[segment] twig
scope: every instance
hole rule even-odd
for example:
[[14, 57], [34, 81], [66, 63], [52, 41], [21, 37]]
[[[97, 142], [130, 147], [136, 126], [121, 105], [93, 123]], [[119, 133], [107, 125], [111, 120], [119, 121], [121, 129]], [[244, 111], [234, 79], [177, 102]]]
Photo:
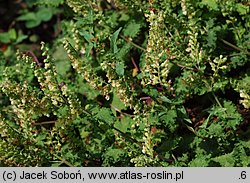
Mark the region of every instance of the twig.
[[187, 69], [195, 71], [199, 71], [200, 70], [196, 69], [186, 66], [180, 64], [170, 61], [170, 63], [171, 63], [178, 66], [179, 67], [184, 68], [182, 69]]
[[38, 122], [34, 122], [33, 125], [35, 126], [39, 125], [52, 124], [56, 123], [58, 121], [53, 120], [55, 121], [50, 121]]
[[250, 56], [250, 52], [249, 52], [246, 50], [242, 48], [240, 48], [227, 41], [223, 39], [220, 39], [223, 43], [229, 46], [238, 51], [243, 52]]
[[116, 111], [125, 116], [128, 116], [133, 117], [134, 115], [123, 112], [116, 107], [111, 104], [110, 103], [110, 107], [114, 109]]
[[136, 63], [135, 62], [134, 58], [132, 56], [131, 60], [134, 66], [137, 70], [138, 72], [140, 70]]
[[41, 68], [43, 64], [40, 62], [39, 61], [35, 54], [31, 51], [28, 51], [26, 52], [28, 56], [29, 54], [33, 59], [33, 61], [37, 63]]
[[146, 52], [146, 49], [136, 44], [124, 36], [122, 35], [119, 36], [127, 42], [131, 44], [135, 47], [145, 52]]

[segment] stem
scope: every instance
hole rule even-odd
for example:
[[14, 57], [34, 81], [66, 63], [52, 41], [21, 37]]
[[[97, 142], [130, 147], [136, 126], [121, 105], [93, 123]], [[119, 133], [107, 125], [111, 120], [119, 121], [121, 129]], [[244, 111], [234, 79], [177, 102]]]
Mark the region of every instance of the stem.
[[125, 116], [128, 116], [133, 117], [134, 115], [126, 113], [121, 111], [117, 108], [111, 104], [110, 103], [110, 107], [114, 109], [116, 111]]
[[46, 121], [42, 122], [37, 122], [33, 123], [34, 126], [48, 124], [52, 124], [58, 122], [56, 121]]
[[39, 61], [35, 54], [31, 51], [28, 51], [26, 52], [28, 56], [29, 54], [33, 59], [33, 61], [37, 63], [39, 67], [42, 67], [44, 65], [40, 62]]
[[218, 105], [222, 108], [223, 108], [223, 107], [219, 101], [217, 97], [212, 90], [212, 94], [216, 101]]
[[249, 52], [246, 50], [242, 48], [240, 48], [227, 41], [223, 39], [220, 39], [223, 43], [229, 46], [238, 51], [243, 52], [250, 56], [250, 52]]
[[144, 48], [136, 44], [124, 36], [122, 35], [119, 36], [127, 42], [131, 44], [135, 47], [143, 51], [144, 52], [148, 51]]
[[171, 63], [178, 66], [179, 67], [186, 69], [193, 70], [194, 71], [198, 71], [200, 70], [196, 69], [186, 66], [180, 64], [170, 61], [170, 63]]
[[134, 58], [132, 56], [131, 60], [134, 66], [134, 68], [135, 68], [139, 71], [140, 70], [136, 63], [135, 62]]

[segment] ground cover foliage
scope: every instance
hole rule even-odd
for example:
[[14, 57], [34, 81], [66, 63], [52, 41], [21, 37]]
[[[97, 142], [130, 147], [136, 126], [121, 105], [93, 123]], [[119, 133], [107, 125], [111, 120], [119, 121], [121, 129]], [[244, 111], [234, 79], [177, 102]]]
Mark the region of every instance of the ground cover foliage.
[[[189, 166], [250, 166], [250, 115], [249, 111], [250, 105], [250, 9], [248, 1], [233, 0], [229, 1], [223, 0], [147, 0], [54, 0], [27, 0], [16, 2], [19, 10], [17, 14], [6, 16], [1, 23], [0, 43], [1, 48], [0, 57], [0, 161], [2, 166]], [[7, 18], [14, 18], [13, 22], [8, 22]]]

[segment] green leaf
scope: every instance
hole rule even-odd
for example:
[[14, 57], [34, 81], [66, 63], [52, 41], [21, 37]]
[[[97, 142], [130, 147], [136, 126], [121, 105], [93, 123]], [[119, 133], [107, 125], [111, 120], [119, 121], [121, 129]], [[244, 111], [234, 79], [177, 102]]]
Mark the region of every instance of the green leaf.
[[218, 162], [221, 166], [226, 167], [234, 167], [235, 163], [235, 159], [236, 160], [234, 156], [233, 157], [233, 153], [227, 153], [229, 154], [224, 154], [224, 155], [213, 158], [212, 159], [213, 161]]
[[250, 149], [250, 141], [249, 140], [247, 141], [241, 141], [241, 144], [245, 147], [249, 149]]
[[88, 43], [92, 43], [92, 41], [94, 38], [94, 36], [90, 33], [86, 31], [79, 31], [79, 34], [84, 37], [87, 42], [88, 40]]
[[115, 127], [121, 131], [125, 133], [129, 132], [129, 131], [131, 128], [131, 126], [134, 122], [130, 117], [126, 116], [122, 118], [121, 121], [118, 121], [118, 120], [115, 122], [114, 127]]
[[241, 163], [243, 167], [249, 167], [250, 163], [250, 157], [247, 153], [245, 149], [242, 145], [238, 145], [240, 146], [236, 146], [234, 150], [234, 154], [237, 154], [239, 158], [240, 162]]
[[188, 166], [191, 167], [208, 167], [209, 166], [209, 162], [208, 158], [207, 158], [203, 156], [199, 156], [197, 157], [190, 162]]
[[25, 26], [28, 28], [33, 28], [39, 26], [41, 24], [41, 20], [37, 19], [33, 20], [30, 20], [25, 23]]
[[209, 7], [213, 10], [218, 10], [218, 5], [216, 1], [217, 0], [202, 0], [201, 4], [207, 5]]
[[192, 159], [192, 160], [189, 164], [190, 167], [208, 167], [209, 165], [210, 160], [211, 158], [211, 154], [206, 154], [209, 153], [205, 151], [205, 150], [198, 147], [195, 151], [196, 154], [194, 159]]
[[115, 33], [111, 36], [111, 40], [110, 45], [111, 43], [111, 48], [113, 51], [113, 53], [117, 53], [118, 50], [116, 42], [119, 34], [122, 28], [121, 26], [116, 32], [115, 30]]
[[226, 128], [233, 128], [231, 129], [236, 130], [237, 126], [239, 125], [242, 120], [242, 117], [237, 110], [236, 106], [230, 101], [224, 101], [224, 108], [226, 109], [227, 115], [227, 123], [225, 125]]
[[16, 38], [15, 44], [19, 44], [20, 43], [24, 40], [28, 38], [28, 36], [26, 35], [18, 35], [17, 40]]
[[240, 15], [247, 15], [245, 14], [249, 13], [249, 7], [245, 5], [244, 5], [241, 3], [237, 3], [236, 6], [236, 8]]
[[116, 73], [120, 76], [124, 76], [124, 67], [125, 69], [124, 63], [119, 62], [117, 63], [116, 64]]
[[114, 119], [115, 119], [113, 115], [112, 116], [112, 111], [108, 108], [101, 108], [98, 112], [96, 116], [97, 118], [103, 121], [104, 121], [110, 125], [112, 125], [114, 123]]
[[42, 140], [45, 140], [47, 135], [45, 134], [39, 134], [36, 138], [36, 144], [39, 146], [43, 146], [44, 145], [44, 141]]
[[48, 21], [52, 18], [53, 14], [53, 13], [52, 9], [48, 8], [43, 8], [41, 9], [36, 13], [36, 17], [42, 21]]
[[[71, 67], [71, 66], [70, 62], [66, 59], [64, 59], [65, 52], [62, 52], [61, 55], [62, 59], [61, 57], [61, 60], [57, 59], [55, 63], [55, 67], [58, 74], [62, 75], [66, 75], [67, 71], [69, 71]], [[55, 52], [55, 54], [59, 54], [60, 51], [59, 50]], [[53, 57], [56, 58], [60, 58], [58, 57]]]
[[224, 132], [222, 126], [220, 124], [216, 123], [212, 123], [208, 128], [209, 131], [208, 134], [213, 137], [223, 137], [224, 136]]
[[63, 163], [59, 162], [54, 162], [56, 163], [52, 163], [51, 167], [58, 167]]
[[25, 24], [27, 28], [33, 28], [41, 24], [42, 21], [49, 21], [52, 17], [55, 12], [57, 12], [56, 9], [42, 7], [39, 11], [35, 12], [29, 12], [25, 14], [18, 17], [17, 20], [20, 21], [25, 21]]
[[0, 42], [5, 43], [9, 43], [11, 41], [9, 35], [9, 33], [7, 32], [2, 32], [4, 33], [0, 33]]
[[177, 126], [176, 120], [177, 116], [176, 110], [170, 110], [166, 112], [160, 116], [160, 119], [164, 125], [168, 127], [170, 131], [170, 132], [174, 133], [173, 132], [176, 130]]
[[[126, 106], [124, 104], [117, 95], [118, 94], [114, 93], [113, 96], [112, 104], [111, 104], [113, 108], [118, 109], [120, 112], [122, 109], [126, 109]], [[114, 113], [115, 115], [115, 110], [113, 111]]]
[[152, 97], [157, 97], [159, 94], [160, 93], [156, 90], [158, 89], [152, 88], [144, 88], [143, 91], [144, 93]]
[[93, 47], [96, 47], [96, 43], [94, 42], [93, 44], [93, 41], [95, 37], [90, 33], [86, 31], [79, 31], [79, 34], [84, 37], [84, 38], [89, 44], [86, 48], [86, 56], [88, 57], [90, 54]]
[[191, 124], [192, 124], [192, 121], [190, 120], [188, 115], [184, 106], [181, 106], [177, 108], [177, 111], [178, 117], [187, 122]]
[[58, 112], [57, 116], [60, 118], [64, 118], [68, 115], [69, 107], [65, 105], [65, 106], [59, 108], [57, 112]]
[[89, 136], [90, 132], [85, 130], [85, 127], [81, 128], [80, 132], [81, 138], [85, 139], [85, 138]]
[[132, 22], [131, 21], [123, 31], [124, 32], [124, 36], [132, 37], [132, 38], [136, 36], [140, 30], [141, 26], [141, 24], [139, 23], [137, 23], [133, 21]]
[[131, 44], [125, 44], [125, 45], [121, 47], [118, 53], [116, 53], [115, 57], [116, 55], [116, 59], [117, 58], [120, 60], [125, 60], [127, 55], [129, 51], [133, 48]]
[[17, 38], [17, 34], [15, 29], [11, 29], [8, 31], [9, 37], [11, 40], [15, 40]]
[[120, 149], [116, 149], [112, 147], [109, 147], [105, 153], [104, 156], [106, 161], [112, 161], [110, 162], [114, 163], [118, 162], [121, 158], [123, 155], [124, 157], [124, 150]]
[[170, 136], [166, 138], [160, 146], [160, 147], [157, 148], [157, 152], [168, 152], [177, 148], [177, 147], [180, 142], [180, 137], [175, 137], [177, 138]]
[[92, 49], [94, 46], [91, 42], [86, 48], [86, 57], [89, 57]]
[[36, 21], [37, 18], [35, 13], [34, 12], [30, 12], [28, 13], [27, 13], [18, 17], [17, 16], [17, 20], [22, 21], [30, 21], [33, 20], [31, 21]]
[[171, 103], [173, 102], [165, 96], [162, 96], [161, 95], [160, 100], [164, 102], [172, 104]]
[[120, 17], [119, 21], [128, 21], [130, 17], [128, 14], [122, 13], [121, 17]]

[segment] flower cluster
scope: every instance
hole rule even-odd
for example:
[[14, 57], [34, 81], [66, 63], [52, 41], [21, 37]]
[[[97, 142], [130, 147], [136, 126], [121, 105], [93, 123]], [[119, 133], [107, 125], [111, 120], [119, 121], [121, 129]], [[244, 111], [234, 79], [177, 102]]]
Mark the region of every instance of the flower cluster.
[[115, 59], [113, 58], [109, 58], [109, 60], [105, 60], [101, 63], [102, 69], [106, 71], [106, 75], [108, 79], [108, 87], [119, 96], [120, 99], [125, 105], [130, 107], [131, 108], [132, 108], [135, 102], [135, 101], [132, 94], [133, 93], [133, 89], [132, 91], [131, 88], [132, 83], [131, 83], [129, 78], [119, 77], [117, 73], [115, 72], [116, 66], [115, 62], [111, 62]]
[[52, 100], [52, 104], [56, 106], [61, 106], [64, 101], [62, 96], [61, 93], [59, 84], [57, 80], [57, 73], [54, 65], [53, 64], [52, 59], [49, 53], [48, 52], [48, 48], [44, 45], [46, 44], [42, 42], [41, 50], [43, 51], [42, 55], [47, 57], [43, 60], [43, 61], [45, 65], [44, 68], [45, 72], [44, 70], [42, 77], [40, 74], [42, 72], [39, 72], [35, 73], [41, 86], [41, 88], [44, 92], [45, 95]]
[[240, 97], [244, 98], [242, 99], [244, 100], [240, 100], [241, 104], [246, 108], [250, 108], [250, 95], [244, 90], [240, 90]]
[[[2, 82], [1, 84], [1, 88], [4, 93], [9, 97], [11, 104], [13, 112], [16, 114], [18, 124], [22, 127], [28, 132], [26, 133], [30, 133], [33, 120], [35, 114], [39, 111], [40, 115], [49, 115], [49, 111], [48, 102], [47, 98], [43, 97], [45, 98], [40, 99], [40, 93], [35, 90], [30, 86], [29, 87], [26, 81], [25, 81], [21, 84], [11, 81], [5, 80], [7, 81]], [[26, 58], [27, 60], [28, 58], [29, 57], [22, 56]], [[20, 57], [19, 55], [19, 59], [21, 59]], [[21, 96], [23, 97], [18, 97]]]
[[181, 0], [181, 6], [183, 14], [189, 18], [190, 19], [195, 16], [195, 12], [194, 10], [193, 3], [189, 0]]
[[186, 50], [188, 52], [191, 59], [193, 63], [189, 63], [191, 64], [190, 66], [194, 65], [194, 63], [197, 68], [201, 67], [200, 66], [200, 64], [203, 58], [203, 54], [202, 49], [199, 42], [198, 41], [198, 26], [196, 24], [197, 22], [193, 20], [192, 20], [189, 22], [190, 26], [190, 31], [189, 29], [187, 33], [189, 37], [189, 39], [188, 46]]
[[91, 86], [95, 89], [99, 90], [108, 100], [109, 98], [109, 91], [110, 91], [107, 85], [106, 86], [102, 86], [106, 83], [105, 82], [102, 78], [97, 76], [97, 75], [94, 71], [89, 63], [86, 62], [88, 62], [87, 58], [81, 58], [77, 52], [71, 45], [67, 40], [64, 40], [64, 47], [66, 50], [69, 58], [73, 67], [89, 84]]
[[81, 107], [81, 103], [77, 97], [68, 89], [67, 85], [63, 84], [65, 85], [61, 86], [61, 90], [63, 95], [67, 100], [68, 106], [69, 104], [70, 114], [72, 115], [68, 115], [68, 119], [72, 118], [74, 119], [81, 113], [80, 111]]
[[144, 72], [144, 77], [142, 81], [143, 86], [144, 85], [150, 85], [148, 84], [155, 85], [160, 84], [165, 87], [169, 86], [167, 79], [169, 71], [169, 60], [167, 57], [167, 51], [164, 44], [165, 31], [163, 30], [165, 29], [164, 24], [164, 11], [154, 12], [152, 9], [149, 14], [146, 14], [147, 20], [150, 24], [149, 35], [147, 46], [146, 54], [145, 65], [142, 69], [143, 74]]
[[86, 15], [88, 12], [86, 6], [89, 4], [87, 3], [83, 3], [82, 1], [76, 0], [78, 1], [72, 0], [67, 0], [66, 3], [67, 3], [69, 7], [71, 7], [74, 12], [79, 14], [82, 15]]

